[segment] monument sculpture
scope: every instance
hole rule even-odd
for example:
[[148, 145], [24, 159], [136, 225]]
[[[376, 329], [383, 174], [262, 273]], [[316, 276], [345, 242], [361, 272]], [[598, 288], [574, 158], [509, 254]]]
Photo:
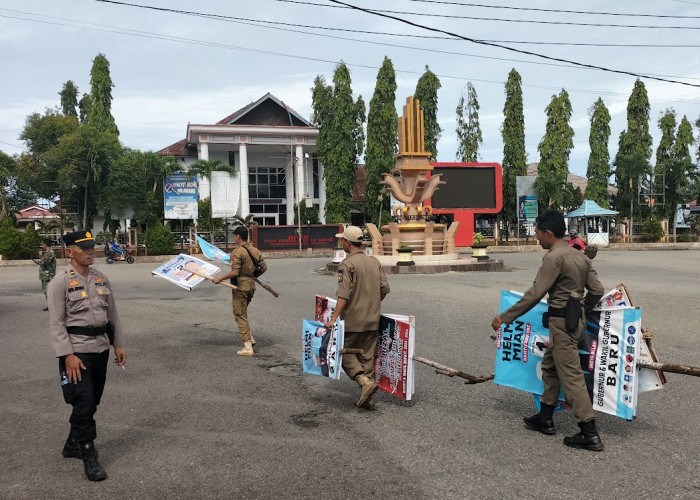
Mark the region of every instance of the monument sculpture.
[[407, 98], [402, 115], [398, 120], [399, 153], [395, 156], [396, 163], [392, 173], [383, 173], [384, 179], [379, 183], [387, 186], [395, 199], [405, 205], [394, 209], [395, 222], [382, 226], [385, 234], [381, 234], [374, 224], [366, 224], [372, 238], [373, 252], [375, 256], [390, 255], [397, 256], [399, 248], [409, 248], [413, 251], [414, 257], [431, 256], [455, 257], [454, 236], [459, 222], [453, 223], [447, 230], [445, 224], [440, 224], [430, 219], [432, 208], [424, 204], [444, 182], [440, 179], [440, 174], [431, 176], [432, 167], [429, 160], [431, 153], [425, 151], [424, 140], [424, 121], [423, 112], [420, 108], [420, 102], [411, 96]]

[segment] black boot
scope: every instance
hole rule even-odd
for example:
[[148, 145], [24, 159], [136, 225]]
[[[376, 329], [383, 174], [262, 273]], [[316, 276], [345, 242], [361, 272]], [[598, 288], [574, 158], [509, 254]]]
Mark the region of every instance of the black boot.
[[591, 451], [603, 451], [604, 447], [595, 425], [595, 418], [578, 424], [581, 430], [581, 432], [570, 437], [564, 437], [564, 444], [571, 447], [590, 450]]
[[538, 431], [544, 434], [550, 435], [554, 435], [556, 432], [553, 420], [553, 413], [556, 406], [543, 404], [542, 402], [540, 412], [530, 417], [524, 417], [523, 419], [526, 425], [529, 429]]
[[88, 442], [80, 444], [84, 466], [85, 473], [90, 481], [100, 481], [106, 479], [107, 475], [104, 469], [98, 459], [98, 454], [93, 442]]
[[70, 434], [64, 445], [62, 452], [63, 457], [68, 458], [82, 458], [82, 452], [79, 445]]

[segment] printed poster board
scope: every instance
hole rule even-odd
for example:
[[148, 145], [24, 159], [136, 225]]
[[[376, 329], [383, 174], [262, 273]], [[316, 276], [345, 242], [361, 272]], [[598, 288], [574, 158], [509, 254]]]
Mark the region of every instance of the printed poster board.
[[[415, 317], [403, 315], [380, 314], [380, 336], [375, 363], [375, 378], [381, 390], [406, 400], [411, 400], [414, 390], [414, 363], [413, 358], [415, 347]], [[315, 320], [324, 323], [331, 319], [337, 300], [324, 296], [316, 295], [315, 300]]]

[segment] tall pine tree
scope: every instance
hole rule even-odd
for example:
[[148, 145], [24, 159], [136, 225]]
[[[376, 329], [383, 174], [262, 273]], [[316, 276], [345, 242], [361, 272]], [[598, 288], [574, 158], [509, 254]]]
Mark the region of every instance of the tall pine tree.
[[91, 72], [91, 79], [90, 83], [91, 87], [90, 100], [91, 108], [88, 115], [88, 123], [103, 132], [109, 132], [119, 135], [119, 132], [111, 112], [112, 96], [111, 91], [114, 86], [110, 74], [110, 67], [109, 62], [103, 54], [98, 54], [93, 61]]
[[77, 111], [78, 103], [78, 89], [71, 79], [64, 83], [62, 90], [59, 93], [62, 113], [66, 116], [70, 116], [77, 117], [78, 115]]
[[501, 213], [506, 239], [508, 239], [510, 227], [517, 224], [516, 176], [523, 176], [527, 175], [527, 156], [525, 148], [525, 131], [522, 87], [521, 78], [518, 72], [513, 68], [509, 74], [505, 86], [504, 120], [501, 129], [503, 144], [503, 159], [502, 163], [503, 173], [503, 208]]
[[351, 78], [347, 66], [341, 62], [335, 69], [333, 80], [333, 87], [326, 85], [322, 75], [316, 78], [312, 89], [313, 113], [315, 123], [319, 128], [317, 147], [320, 159], [324, 166], [324, 178], [326, 185], [326, 198], [325, 213], [326, 223], [349, 222], [351, 197], [356, 184], [357, 159], [362, 154], [364, 147], [364, 135], [363, 124], [365, 120], [365, 105], [360, 95], [356, 101], [352, 98]]
[[604, 208], [609, 208], [607, 194], [608, 178], [610, 174], [610, 157], [608, 143], [611, 132], [610, 125], [611, 118], [609, 112], [602, 99], [598, 99], [589, 110], [590, 124], [591, 122], [589, 140], [590, 151], [587, 168], [587, 184], [585, 192], [585, 198], [595, 201], [598, 205]]
[[374, 94], [370, 102], [367, 123], [367, 146], [365, 156], [366, 190], [365, 203], [365, 212], [367, 220], [374, 222], [381, 227], [380, 213], [389, 213], [389, 198], [382, 195], [385, 191], [380, 188], [380, 182], [383, 174], [391, 171], [395, 164], [394, 155], [397, 151], [397, 123], [398, 119], [395, 102], [395, 94], [397, 87], [393, 65], [389, 58], [385, 57], [377, 76]]
[[482, 134], [479, 122], [479, 106], [477, 94], [475, 89], [471, 82], [467, 82], [467, 96], [461, 95], [456, 109], [457, 119], [457, 125], [456, 130], [458, 141], [458, 148], [456, 154], [457, 160], [463, 162], [477, 162], [479, 157], [479, 148], [483, 141]]
[[[676, 129], [676, 117], [675, 110], [667, 108], [661, 115], [657, 123], [662, 134], [656, 152], [656, 163], [654, 167], [654, 176], [653, 193], [657, 202], [665, 198], [667, 194], [668, 186], [665, 180], [667, 171], [670, 167], [670, 163], [674, 160], [674, 148]], [[661, 212], [664, 216], [668, 216], [668, 203], [659, 210], [653, 210], [657, 213]]]
[[620, 133], [618, 150], [614, 162], [614, 173], [618, 190], [617, 194], [613, 196], [613, 206], [622, 216], [633, 217], [640, 214], [639, 206], [637, 202], [637, 191], [639, 187], [639, 176], [650, 173], [649, 161], [652, 154], [652, 138], [649, 132], [650, 107], [648, 97], [644, 83], [640, 80], [636, 80], [628, 102], [627, 111], [627, 128]]
[[426, 64], [425, 72], [418, 81], [414, 95], [414, 98], [420, 101], [420, 106], [424, 113], [425, 151], [431, 153], [430, 160], [435, 161], [438, 155], [437, 144], [441, 135], [441, 128], [438, 122], [437, 116], [438, 106], [438, 97], [437, 93], [441, 86], [440, 79], [433, 73]]
[[559, 95], [553, 95], [550, 103], [545, 110], [547, 116], [546, 131], [538, 146], [538, 150], [540, 154], [540, 161], [538, 167], [538, 178], [535, 185], [539, 203], [547, 207], [554, 207], [559, 208], [565, 205], [564, 195], [567, 181], [569, 156], [572, 149], [574, 132], [569, 123], [572, 112], [572, 107], [567, 93], [563, 88]]

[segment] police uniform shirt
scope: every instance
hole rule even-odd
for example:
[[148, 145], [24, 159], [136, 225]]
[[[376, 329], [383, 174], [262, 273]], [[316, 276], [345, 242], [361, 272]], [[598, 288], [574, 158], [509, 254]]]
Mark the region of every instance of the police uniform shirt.
[[266, 270], [267, 266], [261, 252], [256, 248], [252, 246], [249, 242], [245, 241], [235, 248], [231, 254], [231, 270], [238, 273], [237, 284], [238, 288], [242, 291], [248, 291], [255, 290], [255, 284], [253, 275], [255, 268], [251, 258], [246, 249], [247, 248], [255, 260]]
[[66, 328], [74, 326], [96, 328], [110, 322], [114, 329], [114, 347], [121, 347], [122, 329], [113, 296], [110, 283], [107, 277], [92, 267], [88, 268], [87, 278], [82, 275], [70, 265], [60, 270], [50, 283], [47, 290], [49, 309], [50, 333], [52, 344], [57, 357], [64, 356], [78, 352], [83, 353], [99, 353], [109, 349], [110, 345], [107, 334], [93, 336], [69, 334]]
[[379, 261], [375, 258], [360, 251], [351, 254], [340, 263], [338, 274], [338, 281], [337, 298], [345, 298], [348, 302], [342, 312], [342, 318], [345, 322], [345, 332], [360, 332], [377, 330], [379, 326], [379, 321], [381, 301], [390, 290], [386, 276]]
[[579, 250], [569, 246], [563, 241], [552, 246], [544, 256], [533, 285], [528, 289], [520, 300], [500, 315], [503, 322], [508, 324], [532, 308], [549, 292], [548, 303], [551, 308], [564, 308], [571, 294], [578, 294], [579, 297], [583, 296], [584, 288], [588, 289], [584, 302], [588, 307], [593, 305], [604, 295], [604, 290], [601, 284], [589, 258]]

